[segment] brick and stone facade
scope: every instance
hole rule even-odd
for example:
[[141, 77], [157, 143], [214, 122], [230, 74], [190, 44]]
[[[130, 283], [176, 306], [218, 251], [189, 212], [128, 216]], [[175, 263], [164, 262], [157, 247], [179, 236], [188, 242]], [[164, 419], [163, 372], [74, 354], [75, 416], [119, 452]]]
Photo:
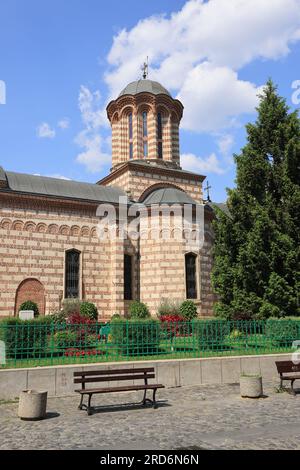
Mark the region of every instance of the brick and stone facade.
[[[185, 256], [191, 251], [195, 256], [197, 295], [194, 300], [201, 316], [212, 315], [212, 308], [215, 297], [212, 290], [210, 279], [212, 264], [211, 252], [213, 237], [211, 229], [212, 211], [204, 205], [202, 190], [203, 176], [181, 170], [179, 155], [179, 125], [183, 109], [182, 104], [164, 92], [154, 93], [143, 90], [136, 94], [122, 94], [117, 100], [110, 103], [107, 109], [112, 128], [112, 168], [110, 174], [94, 185], [66, 182], [44, 178], [41, 185], [41, 177], [25, 175], [6, 173], [0, 168], [0, 316], [17, 316], [20, 304], [28, 299], [38, 303], [40, 314], [48, 314], [59, 310], [66, 295], [66, 253], [72, 249], [80, 253], [78, 296], [82, 299], [95, 303], [99, 311], [100, 318], [109, 318], [113, 313], [127, 314], [129, 301], [124, 299], [124, 254], [130, 255], [132, 262], [131, 290], [133, 299], [138, 299], [148, 304], [152, 314], [156, 313], [161, 300], [183, 300], [187, 297]], [[128, 196], [129, 206], [137, 202], [143, 203], [150, 196], [160, 190], [173, 189], [175, 195], [185, 195], [193, 200], [195, 205], [205, 207], [205, 230], [204, 243], [200, 248], [192, 249], [186, 244], [185, 239], [176, 237], [176, 220], [174, 216], [170, 227], [171, 233], [166, 237], [163, 229], [161, 215], [151, 221], [151, 230], [146, 236], [140, 233], [135, 237], [119, 238], [99, 237], [97, 226], [101, 218], [96, 214], [99, 204], [113, 201], [117, 216], [119, 208], [117, 203], [119, 195]], [[128, 114], [132, 114], [132, 159], [129, 154]], [[147, 112], [147, 128], [146, 137], [142, 126], [143, 112]], [[162, 135], [157, 130], [157, 116], [160, 112], [162, 121]], [[143, 156], [143, 145], [147, 139], [147, 158]], [[162, 139], [162, 154], [160, 158], [158, 147]], [[44, 186], [48, 189], [44, 192], [40, 189]], [[137, 228], [141, 233], [141, 225]]]

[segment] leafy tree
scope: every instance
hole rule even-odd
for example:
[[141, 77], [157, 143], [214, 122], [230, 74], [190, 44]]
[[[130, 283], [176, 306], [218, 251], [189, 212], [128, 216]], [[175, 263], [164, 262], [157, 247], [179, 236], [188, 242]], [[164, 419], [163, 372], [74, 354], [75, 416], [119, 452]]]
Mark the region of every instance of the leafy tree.
[[274, 316], [300, 315], [299, 302], [300, 272], [299, 263], [300, 247], [300, 120], [297, 112], [290, 112], [285, 100], [279, 96], [273, 82], [269, 80], [260, 97], [256, 122], [247, 125], [247, 143], [239, 155], [234, 156], [237, 168], [236, 185], [235, 189], [228, 189], [227, 213], [216, 207], [214, 257], [213, 284], [219, 300], [215, 306], [216, 315], [228, 318], [263, 318]]

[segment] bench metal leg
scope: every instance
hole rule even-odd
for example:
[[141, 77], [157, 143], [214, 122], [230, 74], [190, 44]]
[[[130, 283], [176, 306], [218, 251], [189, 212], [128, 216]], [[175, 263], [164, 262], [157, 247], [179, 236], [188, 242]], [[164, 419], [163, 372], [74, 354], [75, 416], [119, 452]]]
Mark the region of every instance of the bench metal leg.
[[280, 389], [283, 389], [283, 381], [281, 377], [280, 382]]
[[139, 403], [144, 406], [147, 404], [145, 403], [149, 403], [155, 408], [157, 407], [156, 398], [155, 400], [157, 389], [153, 389], [153, 398], [152, 400], [146, 397], [147, 392], [147, 388], [144, 392], [143, 400]]
[[141, 403], [143, 405], [145, 405], [147, 400], [146, 396], [147, 392], [147, 389], [146, 390], [145, 388], [144, 393], [143, 399]]
[[291, 381], [291, 391], [294, 396], [296, 396], [296, 393], [293, 386], [295, 381], [295, 379], [294, 379], [292, 380]]
[[156, 387], [153, 391], [153, 399], [152, 404], [153, 402], [153, 408], [156, 409], [157, 407], [156, 398], [156, 394], [157, 390]]
[[92, 414], [91, 401], [92, 394], [89, 394], [87, 409], [87, 414], [90, 415]]
[[84, 395], [82, 394], [81, 393], [81, 398], [80, 403], [78, 407], [78, 409], [82, 410], [83, 408], [83, 399]]

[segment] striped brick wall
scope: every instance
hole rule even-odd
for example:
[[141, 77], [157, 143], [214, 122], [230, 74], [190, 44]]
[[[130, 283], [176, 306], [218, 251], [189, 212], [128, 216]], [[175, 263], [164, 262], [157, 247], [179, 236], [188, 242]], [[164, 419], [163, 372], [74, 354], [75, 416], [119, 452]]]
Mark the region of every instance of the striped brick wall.
[[[111, 293], [111, 287], [108, 281], [110, 277], [111, 251], [109, 241], [99, 241], [96, 230], [98, 219], [76, 214], [53, 211], [24, 210], [16, 208], [0, 208], [0, 315], [5, 316], [15, 314], [15, 303], [17, 291], [21, 283], [28, 279], [36, 279], [42, 284], [45, 290], [45, 303], [42, 309], [46, 313], [57, 311], [60, 307], [64, 294], [64, 267], [66, 250], [74, 248], [81, 252], [81, 286], [82, 298], [95, 302], [102, 316], [110, 315], [111, 309], [110, 297]], [[26, 300], [23, 291], [21, 301]]]

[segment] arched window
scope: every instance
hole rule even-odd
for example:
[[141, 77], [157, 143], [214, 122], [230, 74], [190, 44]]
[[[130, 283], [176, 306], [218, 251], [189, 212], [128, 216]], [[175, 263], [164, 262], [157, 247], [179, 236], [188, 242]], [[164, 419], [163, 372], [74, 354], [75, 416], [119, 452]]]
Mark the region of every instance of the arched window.
[[124, 299], [127, 300], [132, 300], [132, 256], [125, 254], [124, 257]]
[[147, 117], [147, 113], [145, 110], [142, 115], [143, 129], [143, 154], [144, 158], [147, 158], [148, 156], [148, 132]]
[[129, 158], [132, 159], [133, 157], [133, 125], [132, 114], [131, 112], [128, 116], [128, 130], [129, 148]]
[[197, 257], [194, 253], [189, 253], [185, 255], [185, 265], [186, 287], [186, 295], [187, 299], [196, 299], [197, 297], [197, 276], [196, 261]]
[[162, 116], [160, 112], [157, 115], [157, 134], [158, 152], [158, 158], [163, 158], [163, 153], [162, 134]]
[[76, 250], [67, 250], [65, 258], [65, 298], [79, 298], [80, 294], [79, 288], [80, 272], [80, 252]]

